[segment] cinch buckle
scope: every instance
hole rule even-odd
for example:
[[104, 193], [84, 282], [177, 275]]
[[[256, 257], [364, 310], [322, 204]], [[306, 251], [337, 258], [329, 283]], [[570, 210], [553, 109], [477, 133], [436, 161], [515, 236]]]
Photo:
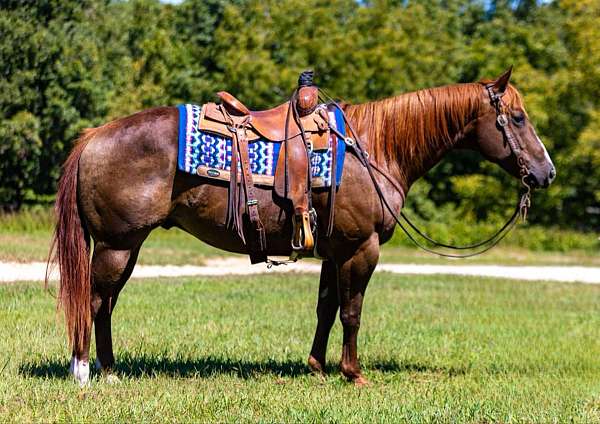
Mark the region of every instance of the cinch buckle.
[[506, 115], [502, 113], [497, 116], [497, 122], [501, 127], [505, 127], [508, 123], [508, 119]]
[[258, 205], [258, 200], [254, 199], [253, 200], [249, 200], [247, 201], [247, 205], [250, 206]]
[[355, 145], [355, 140], [350, 137], [345, 137], [344, 140], [345, 144], [352, 147], [353, 146]]

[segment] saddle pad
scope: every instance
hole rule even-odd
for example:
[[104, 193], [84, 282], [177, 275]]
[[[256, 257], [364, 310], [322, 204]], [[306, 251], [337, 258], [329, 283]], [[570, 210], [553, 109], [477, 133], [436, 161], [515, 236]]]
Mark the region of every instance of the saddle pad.
[[[179, 115], [179, 140], [178, 167], [180, 171], [214, 179], [229, 181], [229, 173], [231, 166], [232, 138], [204, 131], [198, 128], [201, 114], [202, 106], [190, 104], [178, 105]], [[276, 167], [281, 144], [262, 139], [249, 143], [249, 155], [254, 185], [273, 186]], [[331, 183], [331, 170], [332, 154], [331, 143], [335, 139], [337, 143], [336, 182], [338, 186], [341, 182], [345, 153], [345, 142], [331, 134], [328, 149], [313, 151], [311, 155], [311, 170], [313, 187], [329, 187]], [[345, 134], [345, 127], [341, 111], [334, 106], [329, 106], [328, 110], [330, 121], [340, 133]]]

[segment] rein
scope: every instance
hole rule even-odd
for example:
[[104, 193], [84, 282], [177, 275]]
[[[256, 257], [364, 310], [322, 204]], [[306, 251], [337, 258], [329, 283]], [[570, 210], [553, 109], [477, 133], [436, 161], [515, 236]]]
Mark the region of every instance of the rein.
[[[490, 237], [483, 241], [469, 245], [461, 246], [442, 243], [433, 239], [421, 230], [401, 211], [399, 215], [394, 212], [377, 181], [374, 170], [380, 174], [389, 181], [396, 190], [404, 196], [404, 192], [389, 174], [371, 160], [368, 153], [363, 146], [359, 136], [346, 116], [341, 106], [331, 98], [327, 96], [334, 106], [340, 110], [347, 126], [350, 130], [352, 137], [345, 137], [334, 128], [330, 126], [331, 131], [344, 140], [348, 146], [352, 148], [360, 161], [367, 170], [373, 183], [375, 189], [380, 199], [397, 224], [414, 244], [424, 251], [445, 257], [454, 258], [466, 258], [482, 254], [494, 247], [513, 229], [519, 217], [525, 222], [528, 210], [531, 205], [531, 186], [525, 181], [529, 173], [526, 159], [523, 154], [523, 149], [509, 125], [509, 120], [505, 112], [506, 106], [502, 100], [503, 93], [498, 94], [493, 91], [493, 85], [489, 84], [485, 86], [491, 102], [495, 110], [497, 124], [512, 152], [516, 156], [522, 183], [524, 190], [514, 212], [504, 225]], [[408, 230], [400, 219], [404, 219], [407, 225], [426, 241], [432, 244], [434, 248], [429, 248], [417, 240]], [[480, 248], [477, 252], [453, 254], [442, 252], [433, 249], [436, 247], [457, 250], [470, 250]]]

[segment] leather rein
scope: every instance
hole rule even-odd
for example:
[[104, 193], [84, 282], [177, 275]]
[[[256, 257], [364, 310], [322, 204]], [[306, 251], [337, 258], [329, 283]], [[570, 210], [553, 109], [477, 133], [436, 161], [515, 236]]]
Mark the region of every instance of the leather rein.
[[[382, 169], [369, 158], [369, 154], [365, 149], [362, 141], [346, 116], [342, 107], [329, 96], [325, 94], [330, 102], [341, 111], [346, 125], [350, 131], [352, 137], [346, 137], [330, 125], [331, 131], [344, 140], [347, 146], [351, 148], [368, 172], [378, 196], [397, 224], [414, 244], [423, 250], [440, 256], [454, 258], [466, 258], [482, 254], [494, 247], [513, 229], [519, 217], [525, 222], [531, 203], [531, 188], [526, 179], [529, 174], [529, 170], [527, 166], [527, 160], [524, 155], [522, 146], [510, 127], [507, 112], [508, 108], [502, 100], [503, 93], [494, 93], [492, 83], [485, 86], [491, 103], [495, 110], [497, 127], [502, 133], [513, 154], [516, 156], [521, 180], [524, 190], [513, 214], [500, 229], [484, 241], [468, 245], [460, 246], [442, 243], [433, 239], [421, 230], [401, 211], [396, 214], [385, 196], [375, 176], [375, 171], [383, 176], [402, 196], [404, 201], [404, 191], [387, 172]], [[407, 225], [426, 241], [431, 244], [433, 248], [428, 247], [417, 240], [413, 234], [408, 230]], [[468, 253], [447, 253], [434, 249], [441, 248], [461, 251], [477, 249], [477, 251]], [[406, 225], [402, 222], [400, 218], [404, 220]]]

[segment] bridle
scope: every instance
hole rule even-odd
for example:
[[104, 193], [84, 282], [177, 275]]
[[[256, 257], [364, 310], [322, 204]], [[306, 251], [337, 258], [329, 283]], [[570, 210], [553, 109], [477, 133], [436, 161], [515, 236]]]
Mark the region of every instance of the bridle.
[[517, 163], [519, 167], [519, 173], [521, 178], [521, 182], [525, 189], [525, 191], [521, 197], [520, 205], [519, 206], [521, 215], [524, 221], [527, 215], [527, 212], [531, 204], [531, 188], [526, 179], [530, 172], [528, 168], [528, 161], [523, 152], [523, 146], [520, 139], [515, 136], [509, 124], [509, 119], [507, 114], [508, 108], [502, 99], [504, 93], [495, 93], [493, 89], [493, 84], [487, 84], [485, 87], [490, 99], [490, 101], [496, 112], [496, 122], [500, 129], [512, 152], [517, 159]]
[[[502, 132], [503, 136], [517, 160], [521, 182], [524, 188], [523, 192], [513, 214], [500, 229], [484, 241], [464, 246], [459, 246], [442, 243], [433, 239], [421, 230], [401, 211], [396, 214], [384, 194], [375, 176], [375, 171], [383, 176], [402, 196], [404, 201], [404, 191], [389, 174], [370, 159], [362, 141], [346, 116], [341, 106], [329, 96], [325, 95], [331, 103], [341, 111], [346, 125], [350, 131], [351, 137], [344, 136], [331, 125], [330, 130], [343, 139], [348, 147], [353, 150], [358, 159], [367, 170], [380, 200], [394, 219], [396, 223], [416, 246], [430, 253], [445, 257], [458, 258], [466, 258], [482, 254], [497, 245], [514, 227], [519, 217], [525, 222], [531, 203], [531, 188], [526, 179], [529, 174], [528, 161], [525, 156], [522, 144], [513, 132], [509, 124], [509, 119], [506, 112], [508, 108], [502, 99], [504, 93], [494, 93], [493, 84], [487, 84], [485, 87], [492, 105], [496, 113], [496, 121], [498, 129]], [[475, 252], [455, 254], [433, 250], [437, 248], [441, 248], [461, 251], [479, 249]], [[406, 224], [421, 237], [433, 246], [433, 249], [418, 241], [405, 225]]]

